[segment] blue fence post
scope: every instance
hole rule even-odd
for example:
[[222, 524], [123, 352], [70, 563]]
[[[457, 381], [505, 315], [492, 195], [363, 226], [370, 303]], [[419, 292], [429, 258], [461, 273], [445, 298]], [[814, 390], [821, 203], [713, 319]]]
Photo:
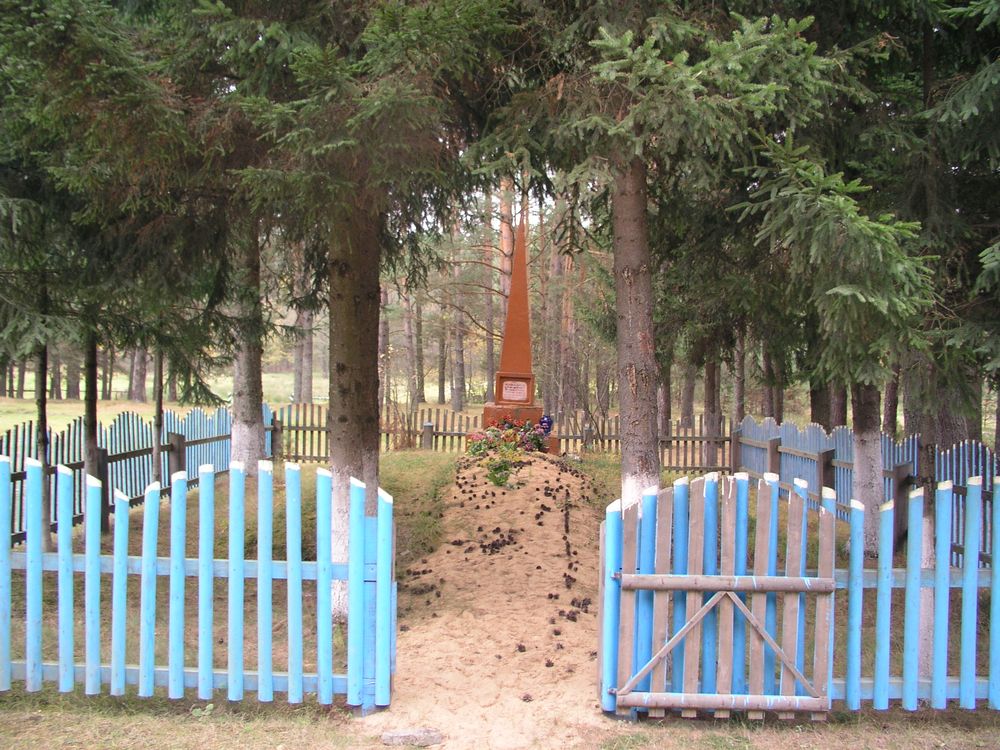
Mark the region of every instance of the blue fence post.
[[11, 512], [13, 504], [13, 493], [10, 481], [10, 458], [0, 455], [0, 690], [10, 690], [11, 677], [10, 628], [11, 623], [10, 610], [11, 604], [10, 585], [11, 573], [10, 554]]
[[273, 660], [272, 655], [273, 633], [272, 595], [273, 517], [273, 462], [261, 460], [258, 464], [258, 505], [257, 548], [258, 570], [257, 593], [258, 657], [258, 702], [269, 702], [273, 700]]
[[316, 471], [316, 509], [317, 593], [317, 663], [318, 682], [317, 699], [320, 705], [329, 705], [333, 698], [332, 598], [332, 475], [329, 470], [321, 468]]
[[[810, 508], [810, 502], [808, 494], [808, 483], [800, 478], [794, 478], [793, 483], [793, 491], [802, 499], [803, 509], [801, 527], [800, 565], [799, 575], [806, 576], [808, 553], [808, 524]], [[804, 671], [805, 658], [806, 598], [805, 593], [799, 593], [799, 600], [796, 655], [796, 665], [800, 672]], [[801, 682], [796, 681], [796, 695], [805, 695], [804, 688]]]
[[12, 518], [12, 505], [11, 466], [9, 457], [0, 455], [0, 691], [10, 690], [12, 681], [11, 654], [11, 608], [12, 604], [11, 585], [11, 567], [10, 546]]
[[215, 511], [214, 466], [210, 464], [199, 466], [199, 535], [198, 558], [198, 680], [197, 695], [200, 700], [211, 700], [214, 686], [213, 665], [213, 625], [214, 579], [213, 569], [214, 557], [214, 515]]
[[[719, 492], [719, 476], [717, 472], [711, 472], [705, 476], [704, 493], [704, 514], [703, 573], [708, 576], [717, 575], [719, 571], [718, 558]], [[701, 656], [702, 692], [711, 694], [716, 692], [716, 686], [718, 639], [718, 610], [714, 609], [703, 618]], [[711, 594], [705, 594], [702, 601], [707, 601]]]
[[949, 636], [950, 583], [953, 483], [949, 480], [937, 484], [935, 495], [935, 552], [933, 650], [931, 685], [931, 706], [936, 709], [945, 709], [947, 699], [947, 671]]
[[242, 462], [235, 461], [230, 464], [229, 506], [228, 621], [227, 698], [231, 701], [242, 700], [244, 692], [244, 556], [245, 532], [244, 528], [245, 498], [245, 471]]
[[90, 695], [100, 694], [101, 684], [101, 670], [100, 647], [101, 625], [100, 591], [101, 587], [100, 556], [102, 489], [101, 481], [88, 476], [85, 516], [84, 520], [85, 528], [85, 694]]
[[[770, 491], [771, 512], [768, 533], [768, 552], [767, 575], [772, 576], [777, 575], [780, 479], [778, 473], [768, 472], [762, 476]], [[775, 671], [776, 655], [772, 649], [765, 645], [764, 650], [764, 690], [766, 694], [772, 695], [777, 693], [778, 687]], [[772, 592], [766, 595], [765, 622], [765, 629], [772, 639], [777, 639], [777, 594]]]
[[[993, 476], [992, 483], [993, 501], [991, 505], [991, 553], [993, 561], [991, 572], [989, 667], [988, 696], [989, 707], [995, 710], [1000, 708], [1000, 572], [998, 572], [997, 557], [1000, 553], [1000, 476]], [[1000, 445], [995, 447], [1000, 451]]]
[[607, 506], [605, 514], [605, 538], [603, 566], [604, 585], [602, 607], [602, 639], [600, 697], [602, 710], [606, 712], [614, 712], [616, 708], [616, 697], [611, 691], [618, 687], [617, 683], [621, 588], [620, 580], [617, 576], [621, 571], [623, 532], [621, 508], [621, 501], [617, 500]]
[[[739, 576], [747, 575], [748, 539], [749, 474], [745, 472], [737, 472], [733, 477], [736, 484], [735, 551], [735, 574]], [[745, 670], [746, 622], [742, 612], [735, 610], [733, 641], [733, 693], [744, 694], [747, 690]], [[739, 594], [741, 601], [746, 602], [746, 594]]]
[[144, 498], [140, 592], [140, 629], [138, 697], [151, 697], [154, 689], [156, 582], [157, 577], [156, 566], [160, 494], [160, 483], [154, 482], [147, 487]]
[[364, 643], [364, 571], [365, 551], [364, 547], [365, 533], [365, 484], [351, 477], [350, 484], [349, 534], [348, 567], [348, 627], [347, 692], [346, 703], [351, 706], [362, 706]]
[[168, 697], [172, 699], [182, 698], [184, 693], [184, 641], [185, 575], [186, 508], [187, 476], [186, 472], [177, 472], [171, 477], [170, 500], [170, 546], [169, 579], [168, 642]]
[[[657, 487], [646, 488], [641, 497], [639, 527], [638, 574], [651, 574], [655, 572], [657, 510]], [[638, 672], [652, 657], [653, 602], [654, 596], [653, 590], [640, 590], [636, 595], [636, 636], [633, 673]], [[638, 683], [636, 690], [648, 693], [652, 678], [648, 675]]]
[[[74, 613], [72, 540], [73, 520], [73, 479], [72, 470], [60, 464], [57, 468], [57, 490], [56, 494], [57, 516], [58, 586], [58, 688], [60, 692], [71, 692], [74, 688]], [[8, 546], [9, 537], [0, 541], [3, 546]]]
[[891, 643], [890, 639], [892, 566], [894, 527], [894, 501], [888, 501], [879, 507], [880, 519], [877, 574], [875, 652], [873, 690], [873, 708], [879, 710], [887, 709], [889, 696], [889, 674]]
[[919, 636], [920, 614], [921, 558], [923, 539], [923, 522], [924, 490], [920, 488], [909, 493], [907, 544], [907, 555], [905, 588], [902, 704], [903, 710], [917, 710], [920, 648]]
[[126, 676], [126, 637], [127, 599], [129, 516], [130, 504], [129, 497], [117, 489], [114, 494], [115, 505], [114, 540], [112, 571], [111, 667], [110, 695], [120, 696], [125, 694]]
[[41, 462], [33, 458], [25, 458], [26, 480], [26, 608], [25, 637], [26, 659], [26, 691], [33, 692], [41, 690], [42, 686], [42, 588], [43, 584], [42, 567], [42, 518], [43, 484], [48, 479], [44, 476]]
[[863, 609], [864, 517], [865, 509], [863, 504], [855, 499], [850, 499], [849, 519], [848, 608], [846, 639], [845, 703], [849, 710], [860, 710], [862, 620]]
[[303, 698], [303, 634], [302, 611], [302, 517], [301, 470], [299, 464], [285, 464], [286, 499], [286, 555], [287, 559], [288, 655], [288, 691], [287, 698], [289, 703], [301, 703]]
[[393, 511], [394, 505], [392, 496], [379, 489], [378, 497], [376, 557], [376, 622], [375, 645], [375, 705], [387, 707], [390, 703], [392, 621], [391, 604], [392, 590]]
[[970, 477], [967, 481], [967, 488], [965, 508], [965, 528], [962, 582], [959, 703], [962, 708], [975, 709], [975, 701], [978, 586], [978, 581], [982, 504], [982, 477]]
[[[689, 481], [686, 476], [674, 481], [673, 514], [674, 523], [673, 536], [673, 567], [677, 574], [686, 574], [688, 570], [689, 538]], [[678, 590], [673, 593], [673, 613], [672, 636], [677, 634], [687, 621], [686, 592]], [[683, 640], [673, 651], [674, 658], [671, 669], [671, 682], [673, 692], [682, 692], [684, 671], [684, 645]], [[621, 556], [619, 551], [619, 566]]]

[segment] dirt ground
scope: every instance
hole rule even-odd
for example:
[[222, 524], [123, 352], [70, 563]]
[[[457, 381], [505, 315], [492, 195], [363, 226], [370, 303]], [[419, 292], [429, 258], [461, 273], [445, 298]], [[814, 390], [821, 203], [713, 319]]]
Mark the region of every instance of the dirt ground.
[[535, 456], [510, 479], [517, 489], [501, 489], [486, 481], [484, 468], [463, 459], [445, 507], [446, 543], [411, 569], [401, 582], [397, 674], [391, 710], [363, 720], [372, 732], [426, 725], [444, 733], [448, 748], [570, 747], [609, 729], [597, 703], [597, 590], [599, 513], [595, 510], [588, 481], [574, 469], [547, 457]]

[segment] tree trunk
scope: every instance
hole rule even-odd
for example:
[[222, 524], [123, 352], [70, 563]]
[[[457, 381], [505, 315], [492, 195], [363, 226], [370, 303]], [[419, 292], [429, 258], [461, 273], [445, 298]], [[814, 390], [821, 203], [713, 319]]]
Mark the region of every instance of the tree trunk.
[[660, 379], [658, 390], [658, 432], [661, 439], [670, 436], [672, 428], [672, 385], [671, 372], [673, 361], [673, 346], [672, 343], [660, 359], [659, 365]]
[[882, 432], [892, 437], [896, 436], [898, 425], [898, 413], [900, 376], [900, 365], [897, 363], [893, 368], [893, 375], [886, 385], [884, 398]]
[[681, 402], [681, 417], [680, 415], [681, 426], [685, 428], [692, 428], [694, 423], [694, 399], [697, 371], [697, 367], [689, 360], [685, 362], [684, 371], [684, 377], [682, 385]]
[[152, 435], [151, 474], [151, 481], [163, 483], [161, 452], [161, 443], [163, 436], [163, 401], [164, 395], [163, 380], [163, 363], [164, 359], [162, 350], [158, 347], [154, 350], [153, 359], [153, 388], [154, 410]]
[[784, 420], [784, 393], [785, 377], [782, 362], [779, 360], [772, 359], [771, 362], [773, 374], [775, 379], [772, 388], [773, 393], [772, 400], [775, 421], [780, 425]]
[[733, 371], [733, 395], [732, 428], [737, 428], [742, 422], [746, 414], [746, 368], [745, 333], [739, 333], [735, 341]]
[[[107, 482], [108, 478], [100, 475], [98, 467], [99, 459], [97, 403], [98, 399], [98, 365], [97, 336], [91, 329], [86, 336], [84, 355], [84, 380], [85, 384], [84, 417], [85, 474], [95, 477], [103, 482]], [[107, 488], [110, 497], [111, 488]]]
[[380, 309], [377, 346], [378, 350], [378, 389], [377, 398], [381, 414], [380, 418], [388, 418], [391, 402], [391, 389], [389, 381], [389, 326], [387, 312], [389, 303], [387, 287], [382, 286], [379, 293]]
[[[463, 411], [465, 406], [465, 393], [466, 387], [464, 335], [465, 331], [464, 315], [461, 311], [463, 302], [460, 290], [460, 280], [459, 263], [453, 263], [453, 276], [455, 283], [455, 291], [452, 299], [455, 311], [452, 317], [453, 323], [453, 383], [451, 395], [451, 405], [453, 410], [457, 412]], [[454, 233], [454, 245], [457, 249], [460, 239], [457, 227]]]
[[659, 487], [659, 458], [656, 411], [657, 370], [654, 351], [652, 274], [646, 222], [647, 201], [645, 163], [639, 158], [619, 165], [612, 190], [612, 204], [614, 260], [613, 267], [616, 296], [618, 373], [621, 389], [622, 503], [626, 505], [638, 502], [643, 490]]
[[486, 377], [485, 394], [484, 398], [485, 402], [490, 403], [495, 401], [495, 391], [496, 367], [494, 331], [495, 325], [494, 302], [494, 275], [493, 271], [494, 251], [492, 246], [493, 238], [493, 205], [492, 191], [487, 189], [486, 198], [486, 212], [485, 221], [488, 241], [484, 243], [483, 258], [485, 272], [484, 315], [485, 341], [485, 350], [484, 354]]
[[764, 417], [775, 418], [775, 407], [774, 398], [775, 392], [772, 386], [773, 384], [775, 375], [771, 356], [766, 347], [764, 347], [762, 354], [763, 387], [761, 393], [761, 412]]
[[403, 297], [405, 352], [407, 395], [407, 404], [408, 410], [413, 410], [418, 402], [417, 383], [416, 347], [414, 333], [414, 315], [412, 294], [408, 294]]
[[24, 392], [27, 366], [26, 361], [22, 360], [18, 362], [17, 375], [17, 385], [16, 396], [19, 400], [24, 398]]
[[598, 353], [597, 357], [595, 377], [595, 384], [596, 398], [598, 411], [603, 418], [607, 418], [609, 413], [611, 396], [611, 378], [613, 366], [612, 363], [608, 362], [602, 354]]
[[314, 397], [314, 338], [315, 312], [311, 310], [303, 310], [301, 322], [303, 339], [301, 353], [302, 359], [301, 370], [300, 397], [304, 403], [313, 403]]
[[831, 429], [847, 424], [848, 402], [846, 385], [831, 383], [829, 385], [830, 397], [830, 423]]
[[425, 384], [425, 369], [423, 345], [423, 327], [422, 304], [419, 293], [416, 298], [414, 313], [414, 347], [415, 351], [416, 399], [415, 404], [426, 403]]
[[9, 382], [12, 387], [13, 377], [11, 372], [9, 378], [10, 364], [8, 360], [5, 357], [2, 361], [2, 367], [0, 367], [0, 396], [8, 396], [8, 388]]
[[110, 400], [112, 396], [113, 380], [115, 357], [115, 352], [113, 344], [110, 344], [105, 353], [105, 362], [102, 374], [101, 393], [102, 400]]
[[[866, 554], [873, 557], [877, 555], [878, 546], [879, 508], [884, 501], [883, 466], [881, 447], [880, 412], [880, 392], [876, 385], [853, 384], [851, 391], [854, 441], [852, 497], [865, 505], [864, 532], [864, 544]], [[896, 509], [901, 513], [905, 509]]]
[[[334, 561], [346, 561], [348, 549], [349, 489], [350, 477], [365, 482], [368, 511], [372, 513], [378, 484], [379, 434], [378, 370], [378, 338], [380, 302], [379, 276], [380, 254], [378, 217], [369, 215], [360, 207], [355, 207], [329, 251], [330, 372], [328, 425], [329, 443], [333, 480], [333, 518], [332, 553]], [[333, 602], [335, 615], [341, 620], [346, 614], [346, 587], [342, 583], [334, 585]]]
[[810, 383], [809, 398], [810, 396], [810, 416], [811, 422], [820, 425], [828, 432], [832, 430], [831, 415], [830, 390], [829, 384], [813, 379]]
[[49, 398], [55, 400], [62, 400], [63, 396], [61, 381], [62, 379], [62, 363], [61, 356], [57, 353], [50, 355], [50, 379]]
[[[704, 429], [706, 437], [718, 437], [721, 433], [721, 422], [722, 414], [719, 393], [720, 378], [719, 374], [720, 364], [710, 357], [706, 361], [704, 371]], [[713, 440], [708, 440], [703, 443], [704, 448], [702, 454], [703, 461], [706, 466], [715, 467], [718, 459], [718, 442]]]
[[572, 256], [567, 255], [562, 257], [562, 279], [561, 310], [558, 342], [559, 348], [558, 362], [559, 366], [558, 404], [565, 414], [574, 414], [579, 407], [579, 368], [577, 363], [576, 340], [576, 324], [572, 300], [572, 291], [570, 281], [574, 270]]
[[500, 279], [501, 301], [501, 318], [506, 321], [507, 307], [507, 300], [509, 296], [511, 282], [512, 264], [514, 249], [513, 216], [512, 201], [513, 182], [510, 177], [501, 178], [499, 211], [500, 225]]
[[66, 388], [65, 395], [66, 399], [79, 400], [81, 395], [80, 392], [80, 364], [78, 352], [75, 346], [67, 348], [64, 358], [64, 362], [66, 375]]
[[177, 377], [176, 371], [173, 366], [168, 367], [167, 386], [167, 400], [172, 403], [178, 402]]
[[[42, 538], [43, 552], [55, 552], [51, 531], [52, 518], [50, 485], [48, 472], [49, 460], [49, 433], [47, 419], [47, 405], [45, 384], [47, 379], [48, 347], [44, 344], [36, 350], [36, 417], [37, 423], [35, 441], [36, 458], [41, 462], [43, 480], [42, 487]], [[42, 296], [42, 314], [47, 314], [47, 296], [43, 287]]]
[[443, 307], [441, 311], [440, 325], [438, 329], [437, 352], [438, 395], [437, 400], [437, 404], [446, 404], [447, 358], [447, 328], [446, 315]]
[[136, 349], [133, 353], [129, 391], [129, 399], [135, 401], [145, 403], [147, 400], [146, 387], [147, 365], [147, 352], [144, 346]]
[[236, 271], [239, 275], [240, 289], [236, 305], [238, 318], [243, 324], [239, 332], [234, 361], [232, 412], [231, 459], [242, 463], [247, 476], [257, 476], [258, 461], [264, 458], [265, 435], [262, 410], [262, 361], [263, 349], [261, 337], [263, 322], [260, 295], [260, 279], [261, 269], [257, 220], [251, 220], [241, 241]]

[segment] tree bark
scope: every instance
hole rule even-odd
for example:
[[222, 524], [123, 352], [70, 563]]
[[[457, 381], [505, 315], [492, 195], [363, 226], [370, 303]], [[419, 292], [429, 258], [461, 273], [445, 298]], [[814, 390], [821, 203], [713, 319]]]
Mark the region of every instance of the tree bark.
[[20, 399], [24, 399], [24, 392], [27, 366], [26, 361], [22, 360], [18, 362], [17, 375], [17, 383], [16, 398]]
[[673, 345], [671, 344], [667, 350], [661, 357], [659, 363], [660, 379], [657, 392], [658, 432], [661, 439], [670, 436], [672, 428], [672, 383], [671, 372], [673, 361]]
[[[709, 357], [706, 361], [704, 371], [704, 429], [706, 437], [718, 437], [721, 433], [721, 422], [722, 414], [719, 393], [720, 382], [719, 371], [720, 367], [717, 361]], [[708, 466], [716, 467], [718, 455], [718, 442], [713, 440], [708, 440], [703, 443], [703, 461]]]
[[830, 388], [828, 384], [824, 382], [820, 382], [814, 379], [810, 381], [810, 388], [809, 392], [810, 402], [810, 416], [811, 422], [820, 425], [828, 432], [832, 429], [831, 415]]
[[[453, 297], [455, 312], [452, 317], [453, 323], [452, 335], [453, 345], [453, 382], [451, 394], [451, 405], [453, 410], [457, 412], [463, 411], [465, 406], [466, 377], [465, 370], [465, 342], [464, 338], [465, 328], [464, 315], [461, 311], [463, 302], [460, 290], [460, 280], [459, 263], [453, 263], [453, 276], [455, 283], [455, 291]], [[456, 249], [460, 239], [456, 228], [454, 236], [454, 242]]]
[[172, 403], [176, 403], [178, 401], [177, 376], [175, 368], [171, 366], [172, 367], [168, 367], [167, 386], [167, 400]]
[[611, 393], [611, 378], [613, 366], [602, 354], [598, 353], [596, 359], [595, 386], [597, 407], [600, 414], [603, 418], [607, 418], [610, 409]]
[[561, 309], [559, 333], [559, 368], [558, 403], [562, 411], [567, 414], [574, 414], [579, 407], [579, 368], [577, 362], [576, 324], [572, 300], [572, 291], [570, 281], [574, 269], [572, 256], [567, 255], [562, 257], [562, 280]]
[[[44, 343], [36, 351], [36, 418], [37, 422], [35, 440], [36, 459], [42, 463], [42, 475], [44, 479], [42, 486], [42, 540], [43, 550], [47, 552], [55, 551], [51, 530], [52, 521], [50, 484], [48, 480], [49, 454], [49, 432], [47, 418], [46, 384], [48, 364], [48, 348]], [[42, 314], [47, 314], [47, 297], [44, 288], [42, 294]]]
[[[378, 369], [378, 337], [380, 302], [379, 276], [381, 255], [379, 240], [379, 220], [358, 204], [348, 217], [330, 250], [329, 261], [330, 374], [328, 424], [330, 455], [333, 479], [333, 517], [332, 554], [335, 561], [347, 561], [350, 477], [355, 477], [365, 483], [368, 512], [373, 512], [378, 483], [379, 436]], [[334, 611], [339, 619], [346, 615], [346, 586], [335, 584], [333, 594]]]
[[164, 394], [163, 363], [164, 359], [162, 350], [158, 347], [154, 350], [153, 359], [153, 388], [154, 410], [152, 437], [151, 471], [151, 481], [163, 483], [161, 452], [161, 442], [163, 438], [163, 404]]
[[829, 387], [830, 391], [830, 421], [831, 429], [847, 424], [848, 402], [846, 385], [830, 383]]
[[506, 321], [507, 307], [507, 300], [510, 292], [512, 265], [514, 250], [513, 216], [512, 201], [513, 182], [510, 177], [501, 178], [499, 211], [500, 227], [500, 279], [501, 301], [501, 318]]
[[734, 357], [733, 372], [733, 395], [732, 428], [737, 428], [742, 422], [746, 414], [746, 368], [745, 333], [739, 333], [736, 338], [733, 357]]
[[99, 474], [99, 459], [97, 403], [98, 399], [98, 364], [97, 335], [92, 331], [88, 331], [84, 347], [84, 435], [85, 457], [85, 473], [106, 483], [108, 478]]
[[78, 352], [75, 346], [67, 347], [64, 358], [64, 362], [66, 377], [65, 399], [79, 400], [81, 395], [80, 390], [80, 364]]
[[50, 354], [50, 379], [49, 398], [55, 400], [62, 400], [63, 396], [62, 386], [61, 382], [62, 378], [62, 363], [61, 356], [57, 353]]
[[447, 324], [445, 311], [442, 308], [441, 312], [440, 325], [438, 329], [437, 352], [437, 365], [438, 389], [437, 404], [446, 404], [447, 359]]
[[378, 393], [377, 397], [381, 413], [388, 418], [392, 400], [389, 373], [389, 326], [387, 312], [389, 303], [387, 287], [382, 286], [379, 293], [380, 309], [378, 332]]
[[614, 259], [613, 268], [616, 298], [618, 373], [621, 389], [622, 503], [626, 505], [637, 502], [645, 488], [659, 488], [659, 457], [656, 412], [657, 369], [654, 349], [652, 269], [647, 230], [646, 166], [640, 158], [633, 158], [628, 162], [618, 164], [612, 190], [612, 212]]
[[851, 389], [854, 447], [852, 497], [865, 505], [864, 534], [865, 553], [870, 556], [876, 556], [878, 548], [879, 508], [884, 501], [883, 466], [881, 447], [880, 412], [880, 391], [876, 385], [854, 384]]
[[495, 401], [495, 394], [496, 364], [494, 331], [495, 325], [494, 302], [494, 280], [493, 263], [494, 259], [493, 240], [493, 204], [492, 191], [488, 190], [486, 196], [486, 214], [485, 219], [488, 241], [484, 243], [483, 258], [485, 274], [484, 287], [484, 318], [485, 338], [484, 354], [486, 377], [485, 394], [484, 398], [485, 402], [490, 403]]
[[112, 396], [114, 366], [115, 360], [115, 354], [114, 345], [110, 344], [105, 353], [105, 365], [102, 373], [101, 396], [102, 400], [110, 400]]
[[414, 332], [414, 309], [412, 294], [405, 294], [403, 298], [403, 314], [406, 363], [407, 402], [408, 410], [413, 410], [418, 402], [417, 387], [418, 380], [417, 376], [416, 347]]
[[694, 422], [694, 398], [697, 373], [697, 367], [689, 360], [685, 362], [684, 371], [684, 377], [682, 385], [681, 402], [681, 414], [680, 418], [681, 426], [685, 428], [693, 428]]
[[260, 252], [257, 221], [252, 220], [240, 242], [237, 272], [240, 276], [240, 290], [236, 306], [243, 325], [239, 333], [234, 359], [231, 454], [232, 460], [242, 462], [247, 476], [257, 476], [258, 462], [264, 458], [265, 435], [262, 410], [262, 362], [263, 348], [261, 338], [263, 323], [260, 295]]
[[900, 365], [897, 363], [893, 368], [893, 375], [886, 385], [884, 398], [882, 432], [894, 438], [898, 428], [898, 413], [900, 378]]
[[129, 389], [129, 399], [135, 401], [144, 403], [147, 401], [146, 388], [147, 366], [147, 350], [143, 347], [138, 347], [133, 353]]
[[425, 367], [423, 345], [423, 329], [422, 302], [418, 293], [415, 301], [414, 312], [414, 341], [416, 385], [416, 404], [426, 403], [425, 385]]
[[772, 391], [773, 415], [776, 422], [780, 425], [784, 420], [784, 388], [785, 380], [783, 366], [780, 360], [771, 359], [771, 364], [774, 377], [774, 382], [772, 386]]

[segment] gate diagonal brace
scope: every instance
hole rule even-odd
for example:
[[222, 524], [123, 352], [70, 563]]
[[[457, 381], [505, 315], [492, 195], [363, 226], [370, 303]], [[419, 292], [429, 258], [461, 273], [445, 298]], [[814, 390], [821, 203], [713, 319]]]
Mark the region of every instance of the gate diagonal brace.
[[753, 631], [773, 650], [783, 664], [804, 687], [812, 698], [822, 698], [813, 685], [801, 672], [785, 652], [774, 640], [763, 625], [752, 613], [733, 591], [717, 591], [667, 643], [656, 652], [648, 663], [619, 689], [609, 688], [609, 693], [622, 697], [629, 694], [642, 679], [650, 673], [705, 616], [721, 602], [724, 597], [731, 599], [753, 627]]

